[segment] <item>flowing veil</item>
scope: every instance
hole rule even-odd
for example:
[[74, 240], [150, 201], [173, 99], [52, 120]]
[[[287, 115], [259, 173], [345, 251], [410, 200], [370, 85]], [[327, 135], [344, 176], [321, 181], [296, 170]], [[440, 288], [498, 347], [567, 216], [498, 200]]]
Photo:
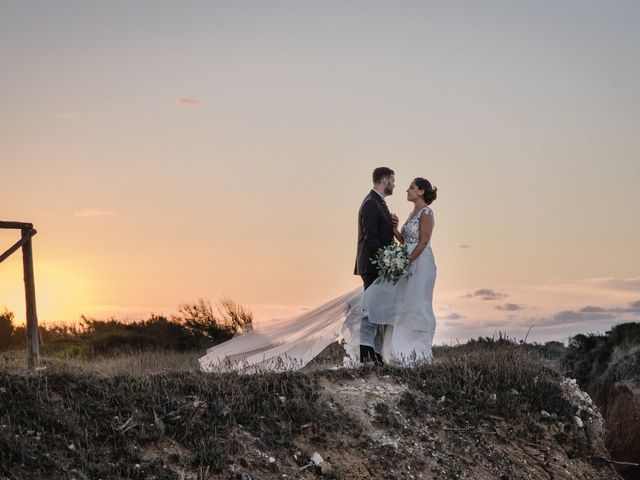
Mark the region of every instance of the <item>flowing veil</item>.
[[359, 358], [359, 341], [360, 321], [362, 317], [362, 304], [363, 288], [359, 287], [311, 310], [289, 318], [264, 321], [256, 321], [250, 331], [235, 336], [230, 340], [209, 349], [206, 355], [198, 360], [203, 371], [223, 371], [234, 370], [248, 373], [267, 370], [284, 370], [301, 368], [307, 364], [328, 346], [336, 341], [342, 343], [346, 351], [343, 365], [355, 365]]

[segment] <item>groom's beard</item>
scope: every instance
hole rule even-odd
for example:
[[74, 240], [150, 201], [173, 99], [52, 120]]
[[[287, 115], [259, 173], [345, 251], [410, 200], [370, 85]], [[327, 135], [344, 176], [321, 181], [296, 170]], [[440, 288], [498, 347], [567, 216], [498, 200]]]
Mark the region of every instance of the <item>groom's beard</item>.
[[389, 196], [393, 194], [393, 187], [385, 187], [384, 192], [385, 195]]

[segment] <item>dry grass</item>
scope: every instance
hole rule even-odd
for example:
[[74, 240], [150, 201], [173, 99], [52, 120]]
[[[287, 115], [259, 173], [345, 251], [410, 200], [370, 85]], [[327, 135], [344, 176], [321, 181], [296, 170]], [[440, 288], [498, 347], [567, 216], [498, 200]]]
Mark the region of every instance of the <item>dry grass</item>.
[[[301, 430], [303, 425], [313, 421], [322, 423], [329, 431], [350, 427], [350, 420], [320, 400], [317, 378], [295, 372], [252, 376], [229, 374], [210, 375], [194, 372], [177, 372], [136, 376], [87, 372], [62, 364], [50, 364], [47, 368], [31, 375], [0, 369], [0, 474], [16, 478], [70, 478], [73, 470], [82, 472], [88, 478], [178, 478], [176, 471], [180, 469], [209, 468], [211, 472], [221, 472], [229, 459], [242, 455], [245, 447], [237, 437], [245, 432], [276, 453], [290, 448], [292, 436]], [[141, 453], [164, 439], [188, 453], [174, 458], [147, 459]]]
[[[196, 372], [200, 371], [198, 359], [203, 353], [195, 351], [179, 352], [163, 350], [148, 350], [137, 352], [123, 352], [119, 354], [84, 359], [78, 358], [63, 360], [54, 357], [42, 356], [39, 371], [50, 369], [64, 369], [81, 373], [88, 373], [103, 376], [128, 375], [134, 377], [175, 372]], [[26, 354], [23, 350], [0, 353], [0, 364], [3, 364], [6, 371], [25, 374], [30, 373], [26, 367]]]
[[89, 360], [73, 360], [66, 362], [69, 366], [85, 372], [103, 376], [126, 375], [134, 377], [166, 373], [199, 372], [198, 358], [203, 354], [198, 352], [148, 351], [143, 351], [138, 353], [126, 353], [105, 357], [100, 357]]
[[[22, 355], [5, 356], [0, 373], [0, 478], [76, 478], [72, 472], [83, 472], [86, 478], [144, 478], [177, 479], [179, 470], [209, 469], [212, 474], [222, 475], [228, 462], [242, 462], [247, 454], [247, 442], [283, 458], [292, 458], [298, 449], [294, 441], [311, 423], [321, 425], [321, 434], [313, 441], [326, 443], [335, 438], [351, 438], [354, 445], [362, 441], [357, 421], [340, 406], [321, 394], [321, 382], [377, 377], [406, 385], [409, 392], [397, 399], [398, 407], [416, 419], [435, 415], [465, 427], [488, 415], [499, 415], [520, 426], [517, 434], [525, 435], [543, 408], [560, 418], [569, 417], [571, 406], [563, 399], [560, 387], [561, 375], [539, 357], [516, 346], [507, 344], [497, 348], [474, 351], [450, 351], [433, 364], [412, 368], [366, 366], [362, 368], [240, 375], [231, 373], [207, 374], [197, 371], [197, 353], [148, 352], [86, 360], [65, 361], [44, 359], [45, 368], [34, 373], [26, 372]], [[162, 442], [171, 442], [179, 452], [169, 457], [151, 458], [142, 454]], [[375, 411], [380, 425], [395, 429], [394, 413], [383, 405]], [[495, 403], [488, 401], [492, 393], [498, 397]]]
[[[380, 374], [390, 375], [407, 384], [417, 391], [437, 399], [444, 398], [441, 404], [444, 416], [454, 415], [466, 421], [474, 421], [486, 414], [497, 415], [513, 420], [526, 421], [532, 412], [544, 410], [562, 415], [571, 415], [572, 407], [564, 397], [560, 384], [563, 377], [553, 362], [545, 359], [534, 352], [514, 343], [504, 342], [489, 348], [457, 348], [445, 350], [433, 363], [410, 368], [386, 366], [376, 371]], [[365, 376], [371, 374], [372, 366], [353, 370], [325, 371], [324, 376]], [[494, 394], [497, 401], [490, 400]]]

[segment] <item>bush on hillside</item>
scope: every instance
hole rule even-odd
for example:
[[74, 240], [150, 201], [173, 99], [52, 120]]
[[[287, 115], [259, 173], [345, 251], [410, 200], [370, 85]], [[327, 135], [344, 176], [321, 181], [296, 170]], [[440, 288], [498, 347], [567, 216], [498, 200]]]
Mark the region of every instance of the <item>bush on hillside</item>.
[[14, 317], [13, 313], [8, 311], [5, 306], [4, 312], [0, 313], [0, 350], [3, 350], [9, 347], [11, 339], [14, 329], [13, 321]]
[[210, 302], [201, 299], [194, 303], [186, 303], [179, 306], [180, 317], [176, 317], [189, 331], [196, 335], [208, 338], [216, 343], [221, 343], [233, 337], [236, 333], [250, 330], [253, 319], [252, 312], [229, 298], [223, 298], [215, 310]]
[[[604, 374], [609, 370], [612, 360], [621, 358], [634, 347], [640, 346], [640, 323], [632, 322], [617, 325], [603, 335], [591, 334], [579, 334], [571, 338], [565, 359], [564, 364], [571, 377], [576, 378], [581, 385], [589, 382]], [[631, 371], [625, 375], [633, 375]]]
[[[107, 355], [124, 351], [136, 351], [153, 349], [183, 351], [205, 349], [229, 339], [239, 332], [250, 330], [252, 321], [252, 312], [230, 299], [225, 298], [214, 308], [209, 301], [201, 300], [194, 303], [181, 305], [179, 309], [180, 315], [169, 318], [153, 314], [148, 320], [129, 322], [114, 319], [100, 320], [82, 316], [80, 324], [72, 325], [41, 325], [38, 330], [43, 353], [53, 355], [61, 358], [90, 357], [96, 355]], [[26, 330], [24, 326], [13, 325], [14, 314], [6, 310], [0, 314], [0, 350], [26, 348]]]
[[505, 334], [499, 333], [497, 338], [488, 336], [472, 339], [465, 343], [452, 346], [442, 345], [433, 347], [433, 352], [436, 357], [458, 353], [463, 354], [480, 351], [488, 351], [499, 350], [508, 347], [518, 346], [522, 350], [534, 352], [549, 360], [560, 361], [564, 358], [567, 348], [562, 342], [556, 341], [549, 341], [543, 344], [519, 342]]

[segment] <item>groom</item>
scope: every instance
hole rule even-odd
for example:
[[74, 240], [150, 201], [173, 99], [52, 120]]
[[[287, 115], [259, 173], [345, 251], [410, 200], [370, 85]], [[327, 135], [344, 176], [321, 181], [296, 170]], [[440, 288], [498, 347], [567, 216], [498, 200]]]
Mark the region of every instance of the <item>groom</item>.
[[[398, 218], [389, 211], [385, 201], [385, 197], [393, 194], [395, 183], [394, 171], [386, 167], [378, 167], [373, 172], [373, 188], [364, 199], [358, 212], [358, 238], [356, 264], [354, 274], [360, 275], [363, 281], [365, 291], [378, 277], [378, 270], [370, 259], [375, 258], [378, 249], [394, 242], [393, 230], [398, 224]], [[360, 357], [362, 363], [373, 361], [381, 366], [382, 362], [381, 350], [383, 335], [382, 327], [368, 321], [364, 315], [361, 322]]]

